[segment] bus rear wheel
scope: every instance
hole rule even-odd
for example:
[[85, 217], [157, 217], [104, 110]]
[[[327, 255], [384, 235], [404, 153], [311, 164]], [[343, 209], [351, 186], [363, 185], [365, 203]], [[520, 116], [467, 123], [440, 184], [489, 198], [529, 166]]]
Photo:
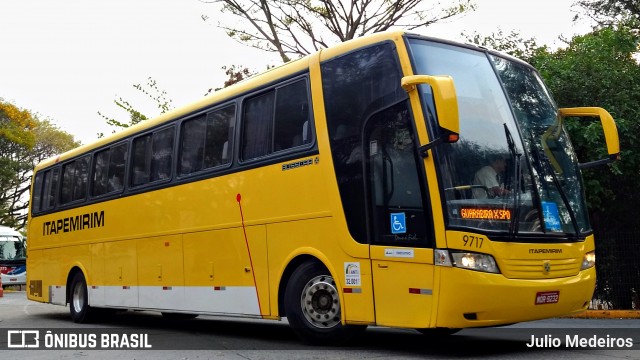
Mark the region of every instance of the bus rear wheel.
[[69, 294], [70, 298], [69, 299], [70, 311], [71, 319], [76, 323], [84, 323], [90, 321], [93, 317], [95, 310], [90, 307], [88, 301], [88, 294], [86, 281], [84, 275], [80, 272], [76, 272], [71, 282], [71, 290]]
[[366, 328], [366, 326], [342, 325], [341, 320], [341, 307], [338, 289], [334, 280], [325, 267], [316, 262], [306, 262], [299, 266], [294, 272], [288, 282], [285, 290], [284, 303], [287, 319], [294, 332], [304, 341], [311, 344], [326, 345], [337, 345], [345, 342]]

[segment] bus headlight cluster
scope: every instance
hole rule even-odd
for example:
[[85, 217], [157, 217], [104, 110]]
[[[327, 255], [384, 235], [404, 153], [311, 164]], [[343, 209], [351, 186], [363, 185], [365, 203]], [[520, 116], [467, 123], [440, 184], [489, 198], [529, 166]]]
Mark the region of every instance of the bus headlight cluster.
[[585, 270], [595, 266], [596, 257], [595, 252], [596, 251], [593, 251], [586, 253], [583, 258], [581, 269], [581, 270]]
[[435, 264], [442, 266], [450, 266], [484, 272], [495, 273], [500, 273], [499, 269], [492, 255], [472, 252], [468, 252], [452, 250], [436, 249], [435, 253]]

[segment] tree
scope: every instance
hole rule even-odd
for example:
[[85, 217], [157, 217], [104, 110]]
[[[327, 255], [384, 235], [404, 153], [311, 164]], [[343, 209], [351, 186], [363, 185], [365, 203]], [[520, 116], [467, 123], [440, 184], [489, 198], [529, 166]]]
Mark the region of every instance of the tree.
[[602, 26], [609, 26], [624, 23], [628, 26], [640, 31], [640, 2], [637, 0], [582, 0], [577, 2], [577, 5], [588, 11], [588, 15], [595, 20]]
[[21, 109], [14, 105], [0, 99], [0, 224], [16, 228], [23, 228], [26, 223], [29, 194], [32, 172], [35, 165], [45, 159], [80, 145], [73, 140], [73, 136], [58, 129], [46, 120], [40, 120], [28, 110]]
[[[156, 80], [151, 77], [148, 77], [146, 85], [134, 84], [133, 87], [137, 90], [141, 92], [147, 97], [153, 101], [161, 114], [165, 113], [172, 109], [172, 100], [167, 97], [167, 92], [159, 88]], [[113, 101], [117, 106], [129, 114], [129, 122], [123, 122], [107, 116], [98, 110], [98, 114], [104, 119], [105, 119], [107, 124], [116, 128], [123, 129], [134, 125], [150, 118], [132, 106], [129, 101], [125, 100], [121, 97]], [[105, 135], [101, 133], [97, 137], [102, 137]], [[115, 128], [112, 132], [116, 132]]]
[[221, 69], [225, 71], [225, 73], [228, 77], [228, 79], [224, 81], [222, 88], [210, 88], [205, 95], [205, 96], [210, 94], [221, 89], [232, 85], [248, 78], [256, 74], [256, 72], [249, 69], [240, 65], [233, 65], [229, 66], [222, 66]]
[[346, 41], [366, 34], [384, 31], [396, 26], [411, 30], [428, 26], [437, 22], [448, 19], [474, 9], [475, 5], [469, 0], [458, 0], [448, 7], [438, 8], [439, 3], [423, 0], [338, 0], [214, 0], [211, 2], [221, 4], [221, 12], [232, 14], [224, 24], [218, 24], [232, 38], [256, 48], [278, 53], [283, 62], [288, 62], [291, 56], [304, 56], [334, 43]]
[[509, 34], [505, 34], [500, 28], [496, 31], [487, 36], [483, 36], [475, 31], [472, 35], [470, 35], [463, 33], [462, 35], [466, 37], [468, 42], [491, 49], [503, 52], [523, 60], [527, 61], [534, 56], [536, 52], [544, 49], [537, 44], [535, 38], [523, 39], [522, 36], [516, 31], [511, 31]]
[[[638, 245], [629, 234], [634, 230], [636, 235], [640, 228], [637, 218], [636, 204], [640, 201], [640, 122], [640, 107], [640, 64], [632, 57], [638, 50], [640, 39], [637, 33], [625, 27], [611, 27], [597, 30], [589, 34], [572, 38], [568, 48], [552, 52], [540, 51], [532, 58], [532, 62], [540, 71], [560, 107], [589, 106], [600, 106], [609, 110], [616, 121], [621, 143], [621, 160], [610, 165], [584, 170], [583, 174], [591, 219], [597, 235], [598, 271], [607, 275], [599, 278], [596, 293], [597, 298], [608, 302], [616, 309], [631, 309], [634, 292], [639, 290], [637, 286], [640, 268], [633, 254], [637, 252]], [[600, 159], [606, 156], [601, 126], [598, 121], [570, 120], [565, 122], [580, 161]], [[615, 241], [624, 236], [627, 241]]]

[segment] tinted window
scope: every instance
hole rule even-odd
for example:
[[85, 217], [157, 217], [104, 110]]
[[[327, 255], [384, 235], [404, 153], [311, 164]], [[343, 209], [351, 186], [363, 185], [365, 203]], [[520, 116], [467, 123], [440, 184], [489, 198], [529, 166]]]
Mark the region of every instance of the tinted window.
[[135, 186], [144, 184], [149, 182], [150, 165], [151, 159], [151, 140], [152, 134], [148, 134], [137, 138], [133, 141], [133, 145], [132, 178], [132, 185]]
[[312, 142], [312, 137], [307, 84], [306, 80], [299, 80], [247, 100], [244, 106], [242, 159], [247, 160], [267, 155], [274, 152], [285, 150]]
[[357, 242], [367, 242], [367, 229], [366, 220], [363, 214], [365, 210], [365, 186], [363, 178], [363, 161], [362, 157], [364, 146], [362, 142], [364, 125], [369, 118], [378, 111], [396, 103], [408, 96], [400, 86], [400, 68], [393, 45], [389, 43], [369, 47], [326, 62], [321, 65], [324, 98], [333, 159], [343, 207], [351, 235]]
[[245, 102], [243, 145], [242, 159], [246, 160], [255, 158], [269, 154], [272, 150], [272, 127], [275, 90], [248, 100]]
[[171, 168], [173, 151], [174, 133], [173, 127], [153, 133], [151, 171], [151, 181], [161, 180], [170, 178], [171, 174]]
[[41, 204], [41, 198], [43, 190], [43, 184], [44, 172], [40, 172], [35, 176], [34, 183], [32, 193], [31, 207], [33, 211], [37, 212], [40, 208]]
[[74, 201], [86, 198], [89, 165], [90, 157], [86, 156], [82, 158], [63, 165], [63, 175], [62, 190], [60, 196], [60, 203], [65, 204]]
[[277, 89], [276, 96], [276, 104], [274, 126], [274, 151], [282, 150], [309, 143], [311, 142], [311, 129], [309, 125], [309, 107], [306, 88], [306, 81], [298, 81], [287, 86]]
[[235, 120], [235, 106], [231, 106], [185, 121], [182, 126], [182, 132], [181, 151], [179, 171], [181, 175], [190, 174], [202, 170], [211, 168], [229, 163], [231, 159], [231, 141], [233, 137], [233, 131]]
[[94, 160], [94, 174], [92, 195], [97, 196], [112, 192], [115, 192], [123, 189], [127, 148], [127, 144], [121, 144], [96, 153]]
[[132, 178], [131, 182], [133, 186], [141, 185], [146, 183], [170, 178], [171, 174], [171, 170], [174, 136], [174, 128], [170, 127], [159, 131], [136, 138], [133, 142]]

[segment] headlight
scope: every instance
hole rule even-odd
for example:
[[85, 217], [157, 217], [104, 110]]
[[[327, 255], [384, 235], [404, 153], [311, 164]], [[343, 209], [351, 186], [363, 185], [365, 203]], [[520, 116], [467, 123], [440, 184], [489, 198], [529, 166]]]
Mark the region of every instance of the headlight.
[[[441, 249], [436, 249], [435, 254], [435, 264], [442, 266], [452, 266], [460, 268], [492, 273], [498, 273], [500, 272], [492, 255], [469, 252], [461, 252], [453, 250], [452, 251]], [[451, 258], [454, 261], [450, 261]]]
[[596, 257], [595, 252], [596, 251], [592, 251], [585, 254], [582, 263], [581, 270], [585, 270], [595, 266]]

